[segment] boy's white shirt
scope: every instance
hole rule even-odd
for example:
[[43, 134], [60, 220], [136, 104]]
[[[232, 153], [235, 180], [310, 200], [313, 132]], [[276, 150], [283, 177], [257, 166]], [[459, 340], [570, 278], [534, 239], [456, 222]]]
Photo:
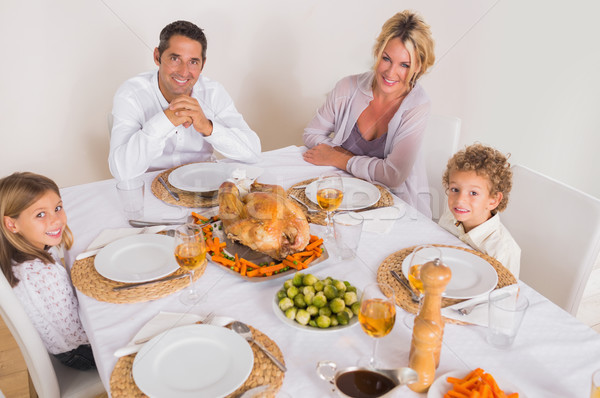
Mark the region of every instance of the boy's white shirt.
[[496, 214], [486, 221], [471, 230], [467, 233], [464, 229], [463, 225], [456, 220], [450, 210], [448, 208], [437, 223], [442, 227], [476, 250], [495, 258], [517, 278], [519, 278], [521, 249], [505, 226], [501, 223], [499, 213]]

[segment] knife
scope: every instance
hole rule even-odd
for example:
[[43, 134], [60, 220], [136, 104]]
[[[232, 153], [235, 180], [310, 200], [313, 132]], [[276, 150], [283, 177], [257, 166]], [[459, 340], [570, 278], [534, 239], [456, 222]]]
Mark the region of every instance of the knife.
[[119, 291], [137, 287], [150, 284], [168, 281], [182, 278], [187, 277], [189, 277], [189, 274], [185, 273], [186, 274], [177, 274], [168, 276], [163, 278], [150, 281], [129, 284], [121, 286], [115, 287], [114, 286], [113, 291]]
[[168, 186], [162, 177], [160, 177], [159, 175], [158, 180], [172, 197], [177, 201], [181, 200], [180, 199], [178, 194], [173, 192]]
[[129, 224], [134, 227], [145, 227], [152, 226], [173, 225], [181, 225], [186, 223], [187, 221], [186, 220], [170, 221], [154, 221], [134, 220], [129, 220]]

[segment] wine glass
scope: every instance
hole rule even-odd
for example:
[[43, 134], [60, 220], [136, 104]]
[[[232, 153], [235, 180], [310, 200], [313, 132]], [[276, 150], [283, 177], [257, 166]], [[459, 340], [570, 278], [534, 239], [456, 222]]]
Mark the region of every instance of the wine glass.
[[[422, 280], [420, 278], [420, 272], [422, 265], [437, 258], [442, 259], [441, 251], [438, 247], [431, 245], [422, 245], [414, 248], [409, 258], [409, 270], [407, 278], [412, 289], [418, 293], [419, 299], [419, 311], [424, 294], [424, 289]], [[404, 323], [409, 329], [413, 329], [415, 314], [409, 314], [404, 319]]]
[[320, 207], [327, 212], [327, 222], [324, 240], [331, 240], [334, 236], [332, 227], [331, 212], [336, 210], [341, 205], [343, 198], [343, 180], [339, 173], [327, 173], [320, 176], [316, 183], [317, 197], [317, 201]]
[[180, 268], [188, 272], [190, 280], [190, 285], [180, 294], [180, 301], [186, 305], [193, 305], [199, 301], [200, 297], [193, 285], [193, 271], [203, 265], [206, 259], [206, 248], [203, 233], [201, 227], [195, 224], [185, 224], [175, 229], [175, 245], [174, 252], [175, 258]]
[[376, 354], [379, 338], [383, 337], [390, 333], [394, 325], [396, 315], [394, 294], [392, 289], [389, 285], [381, 283], [373, 283], [365, 287], [362, 294], [358, 319], [364, 332], [375, 339], [371, 356], [360, 360], [359, 365], [373, 368], [377, 368]]

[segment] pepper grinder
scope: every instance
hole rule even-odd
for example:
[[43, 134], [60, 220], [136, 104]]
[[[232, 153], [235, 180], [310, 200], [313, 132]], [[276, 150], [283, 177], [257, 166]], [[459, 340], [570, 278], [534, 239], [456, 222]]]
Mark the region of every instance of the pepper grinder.
[[441, 303], [442, 295], [451, 278], [451, 269], [444, 264], [437, 258], [422, 265], [420, 272], [420, 278], [423, 283], [424, 296], [419, 313], [415, 319], [409, 357], [409, 367], [415, 370], [419, 376], [419, 381], [408, 385], [411, 390], [418, 392], [426, 392], [434, 380], [439, 361], [443, 336], [444, 323], [441, 314]]

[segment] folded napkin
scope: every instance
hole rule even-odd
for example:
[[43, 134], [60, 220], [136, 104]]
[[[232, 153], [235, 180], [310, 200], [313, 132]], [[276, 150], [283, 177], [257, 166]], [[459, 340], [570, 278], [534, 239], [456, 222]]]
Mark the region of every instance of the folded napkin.
[[[143, 347], [144, 343], [140, 344], [135, 344], [136, 341], [148, 338], [153, 337], [165, 331], [181, 326], [190, 325], [201, 321], [207, 317], [191, 313], [179, 313], [161, 312], [144, 325], [125, 347], [117, 349], [114, 354], [116, 357], [120, 357], [136, 353]], [[214, 316], [208, 324], [219, 326], [224, 326], [234, 321], [234, 319], [228, 317]]]
[[392, 228], [397, 220], [404, 216], [406, 211], [404, 204], [399, 203], [393, 206], [377, 208], [376, 209], [360, 212], [364, 219], [363, 231], [384, 234], [389, 232]]
[[97, 254], [98, 251], [109, 243], [128, 236], [147, 233], [153, 234], [164, 230], [168, 226], [151, 226], [153, 227], [137, 228], [128, 228], [106, 229], [101, 232], [91, 243], [87, 248], [86, 251], [77, 255], [76, 260], [80, 260], [91, 256]]
[[[442, 309], [442, 315], [447, 318], [458, 320], [464, 322], [487, 327], [488, 325], [488, 294], [485, 294]], [[518, 293], [519, 289], [517, 284], [513, 284], [497, 290], [501, 291], [505, 291], [510, 295], [515, 297]], [[460, 308], [466, 307], [480, 303], [485, 303], [474, 308], [470, 314], [466, 315], [461, 315], [457, 310]]]

